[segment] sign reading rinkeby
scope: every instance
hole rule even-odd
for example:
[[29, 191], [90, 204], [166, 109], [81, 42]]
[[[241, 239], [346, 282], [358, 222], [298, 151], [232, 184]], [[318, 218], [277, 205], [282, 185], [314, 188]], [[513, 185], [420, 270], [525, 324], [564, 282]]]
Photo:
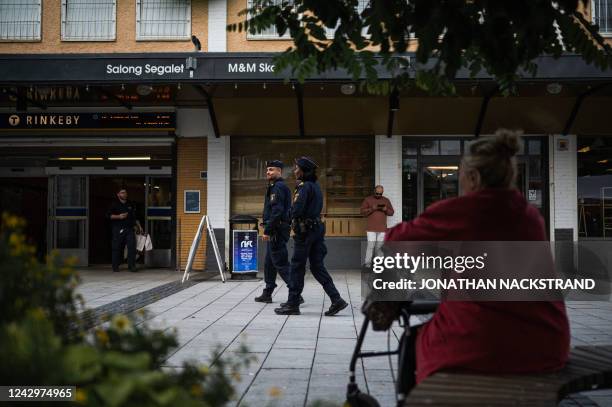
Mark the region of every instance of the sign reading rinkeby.
[[101, 130], [160, 130], [169, 131], [174, 130], [176, 121], [174, 112], [153, 113], [149, 112], [109, 113], [0, 113], [0, 131], [33, 130], [86, 130], [90, 129]]

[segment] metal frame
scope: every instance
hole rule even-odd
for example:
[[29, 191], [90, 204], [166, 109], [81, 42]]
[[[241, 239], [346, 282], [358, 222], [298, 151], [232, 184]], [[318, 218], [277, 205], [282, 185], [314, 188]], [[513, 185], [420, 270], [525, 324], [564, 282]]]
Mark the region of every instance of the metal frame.
[[93, 36], [91, 37], [83, 36], [85, 37], [66, 37], [66, 25], [69, 23], [67, 19], [68, 2], [74, 0], [62, 0], [61, 7], [61, 41], [71, 42], [76, 41], [81, 42], [85, 41], [104, 42], [111, 42], [116, 40], [117, 36], [117, 0], [109, 0], [109, 3], [112, 3], [112, 18], [113, 26], [112, 35], [108, 37]]
[[[200, 214], [202, 210], [201, 190], [184, 190], [183, 193], [183, 213], [186, 214]], [[194, 193], [197, 192], [198, 196], [198, 211], [188, 211], [187, 208], [187, 193]]]
[[143, 3], [147, 0], [136, 0], [135, 4], [136, 10], [136, 40], [139, 41], [169, 41], [186, 40], [190, 40], [193, 31], [192, 24], [192, 4], [191, 0], [184, 0], [189, 2], [188, 15], [189, 33], [184, 36], [162, 36], [164, 35], [146, 36], [142, 35], [141, 31], [142, 27], [141, 23], [142, 17], [142, 9]]
[[0, 43], [5, 42], [40, 42], [42, 39], [42, 27], [43, 23], [42, 18], [42, 0], [32, 0], [32, 6], [38, 5], [38, 35], [33, 38], [28, 38], [24, 39], [16, 37], [11, 37], [4, 39], [0, 39]]
[[[55, 251], [61, 256], [72, 256], [77, 252], [77, 257], [80, 261], [76, 266], [87, 266], [89, 263], [89, 210], [90, 206], [89, 197], [89, 176], [85, 175], [55, 175], [49, 177], [48, 210], [48, 219], [47, 223], [48, 239], [48, 253]], [[66, 217], [56, 216], [58, 192], [58, 177], [67, 177], [83, 178], [85, 181], [85, 204], [86, 216], [74, 216]], [[84, 248], [71, 248], [63, 249], [57, 247], [57, 222], [62, 220], [77, 221], [84, 221], [83, 240]]]

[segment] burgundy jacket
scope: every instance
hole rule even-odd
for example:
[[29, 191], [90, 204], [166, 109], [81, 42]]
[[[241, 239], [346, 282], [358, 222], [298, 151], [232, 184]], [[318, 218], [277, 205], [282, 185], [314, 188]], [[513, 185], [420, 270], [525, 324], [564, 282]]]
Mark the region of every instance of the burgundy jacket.
[[[550, 372], [561, 369], [568, 359], [570, 340], [569, 326], [564, 301], [538, 302], [463, 302], [443, 301], [432, 319], [419, 330], [416, 346], [417, 358], [417, 383], [437, 371], [452, 369], [476, 373], [513, 374]], [[543, 219], [536, 208], [529, 205], [519, 191], [514, 189], [486, 189], [471, 194], [438, 202], [432, 205], [414, 220], [397, 225], [387, 231], [386, 240], [400, 241], [547, 241]]]

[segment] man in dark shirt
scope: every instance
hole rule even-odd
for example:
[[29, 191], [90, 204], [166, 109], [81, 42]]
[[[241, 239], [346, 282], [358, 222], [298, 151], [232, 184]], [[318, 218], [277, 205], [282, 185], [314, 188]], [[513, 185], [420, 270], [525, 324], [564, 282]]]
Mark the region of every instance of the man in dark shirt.
[[284, 282], [288, 285], [290, 267], [288, 258], [287, 245], [290, 235], [290, 222], [291, 192], [282, 178], [282, 169], [284, 165], [279, 159], [266, 162], [266, 177], [269, 182], [264, 201], [263, 224], [264, 228], [263, 239], [266, 243], [266, 253], [264, 269], [264, 278], [266, 285], [261, 295], [255, 298], [256, 302], [272, 303], [272, 292], [276, 286], [276, 277], [278, 272]]
[[136, 218], [136, 208], [133, 202], [127, 200], [128, 194], [125, 187], [121, 187], [117, 192], [117, 200], [113, 201], [107, 213], [107, 217], [110, 219], [112, 227], [112, 267], [114, 272], [118, 272], [124, 250], [127, 244], [128, 264], [129, 269], [132, 273], [136, 271], [135, 264], [136, 247], [135, 228], [140, 233], [143, 231], [139, 222]]

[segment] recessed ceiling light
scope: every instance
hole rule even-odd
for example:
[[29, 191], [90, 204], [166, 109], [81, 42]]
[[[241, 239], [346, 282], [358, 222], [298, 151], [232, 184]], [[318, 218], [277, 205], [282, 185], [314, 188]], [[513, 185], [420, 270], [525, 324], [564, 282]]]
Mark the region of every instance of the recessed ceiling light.
[[354, 94], [356, 90], [356, 86], [354, 84], [350, 83], [346, 84], [342, 84], [340, 88], [341, 93], [345, 95], [350, 95]]

